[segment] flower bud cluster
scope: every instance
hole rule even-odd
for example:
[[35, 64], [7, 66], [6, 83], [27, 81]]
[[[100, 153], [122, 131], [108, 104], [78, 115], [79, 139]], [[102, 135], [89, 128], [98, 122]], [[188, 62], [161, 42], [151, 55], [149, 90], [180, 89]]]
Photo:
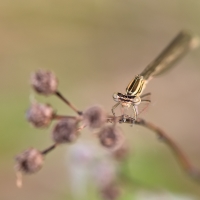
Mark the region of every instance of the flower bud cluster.
[[[45, 128], [50, 126], [52, 120], [57, 120], [52, 129], [51, 133], [51, 137], [54, 144], [46, 149], [42, 151], [32, 148], [30, 148], [18, 155], [15, 160], [16, 162], [15, 169], [19, 172], [25, 174], [32, 174], [40, 170], [43, 164], [44, 156], [55, 148], [59, 144], [71, 143], [77, 140], [79, 133], [83, 128], [88, 127], [90, 131], [94, 131], [96, 132], [101, 145], [112, 151], [116, 150], [120, 147], [123, 142], [123, 135], [120, 129], [114, 124], [110, 125], [106, 125], [107, 119], [107, 115], [105, 111], [102, 107], [97, 105], [89, 107], [82, 112], [80, 111], [65, 98], [58, 90], [58, 81], [55, 75], [51, 72], [42, 70], [39, 70], [32, 74], [31, 79], [31, 84], [34, 90], [39, 94], [46, 96], [55, 95], [61, 99], [65, 103], [75, 111], [78, 116], [72, 116], [58, 115], [55, 111], [49, 104], [45, 104], [33, 102], [27, 111], [26, 114], [27, 121], [35, 127], [38, 128]], [[104, 188], [106, 189], [102, 192], [111, 199], [114, 199], [115, 193], [115, 189], [109, 185], [109, 188]]]

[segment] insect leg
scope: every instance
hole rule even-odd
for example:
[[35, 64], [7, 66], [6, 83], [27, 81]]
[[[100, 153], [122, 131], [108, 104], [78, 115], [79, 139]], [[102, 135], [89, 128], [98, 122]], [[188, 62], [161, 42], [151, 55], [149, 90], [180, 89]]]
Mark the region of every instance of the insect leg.
[[136, 121], [138, 113], [137, 109], [135, 105], [133, 105], [132, 109], [133, 107], [134, 117], [135, 122]]
[[150, 103], [152, 101], [150, 100], [141, 100], [141, 102], [146, 102]]
[[151, 95], [151, 93], [146, 93], [140, 96], [141, 99], [144, 97]]
[[111, 110], [113, 115], [115, 116], [115, 112], [113, 111], [117, 108], [116, 107], [121, 103], [119, 102], [117, 103], [113, 106]]

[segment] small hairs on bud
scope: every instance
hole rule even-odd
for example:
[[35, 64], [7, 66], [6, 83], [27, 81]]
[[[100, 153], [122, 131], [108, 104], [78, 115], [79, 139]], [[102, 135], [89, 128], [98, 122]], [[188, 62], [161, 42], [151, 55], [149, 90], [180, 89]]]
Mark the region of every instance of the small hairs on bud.
[[54, 111], [52, 107], [51, 106], [47, 104], [33, 103], [29, 109], [27, 110], [26, 115], [27, 120], [33, 125], [38, 128], [41, 128], [46, 127], [50, 124], [52, 119], [54, 115]]
[[36, 172], [40, 170], [43, 164], [44, 159], [42, 154], [41, 153], [41, 152], [36, 149], [32, 148], [30, 148], [20, 154], [16, 156], [15, 160], [16, 162], [15, 169], [19, 172], [21, 172], [27, 174], [31, 174]]
[[92, 129], [96, 128], [100, 128], [106, 121], [106, 114], [104, 110], [101, 106], [95, 105], [97, 106], [92, 106], [86, 109], [83, 113], [83, 119], [84, 123]]
[[107, 126], [104, 126], [100, 131], [98, 135], [99, 136], [100, 142], [104, 147], [109, 148], [109, 149], [114, 151], [120, 148], [124, 142], [124, 136], [120, 129], [118, 127], [111, 125]]
[[37, 71], [31, 75], [31, 84], [35, 91], [39, 93], [40, 94], [47, 95], [45, 96], [53, 94], [57, 91], [58, 81], [55, 75], [51, 72], [49, 71], [39, 70]]
[[69, 143], [75, 141], [78, 135], [77, 130], [78, 129], [77, 127], [78, 123], [76, 119], [68, 118], [67, 118], [59, 121], [54, 128], [53, 132], [52, 133], [52, 138], [54, 142], [58, 144], [61, 143]]

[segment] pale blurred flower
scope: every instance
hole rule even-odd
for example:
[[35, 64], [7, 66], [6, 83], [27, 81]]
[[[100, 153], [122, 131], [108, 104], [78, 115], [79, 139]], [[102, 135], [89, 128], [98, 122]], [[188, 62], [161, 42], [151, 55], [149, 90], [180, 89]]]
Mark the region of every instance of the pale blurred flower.
[[67, 166], [69, 170], [67, 178], [70, 178], [70, 183], [73, 196], [78, 199], [82, 198], [87, 195], [87, 189], [92, 183], [98, 190], [102, 190], [107, 185], [111, 184], [115, 180], [117, 169], [115, 162], [113, 162], [108, 152], [93, 143], [85, 142], [78, 142], [70, 147], [67, 152], [69, 156], [67, 160]]
[[103, 188], [107, 185], [110, 185], [116, 177], [116, 167], [112, 160], [110, 159], [102, 158], [102, 159], [97, 161], [94, 166], [93, 168], [92, 175], [95, 182], [98, 188]]

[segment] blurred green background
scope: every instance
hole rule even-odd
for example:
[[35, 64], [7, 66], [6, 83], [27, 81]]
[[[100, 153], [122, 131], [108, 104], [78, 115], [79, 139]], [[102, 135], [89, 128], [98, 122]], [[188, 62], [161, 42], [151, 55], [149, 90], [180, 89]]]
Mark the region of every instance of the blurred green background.
[[[31, 1], [19, 0], [15, 1], [1, 0], [0, 13], [0, 88], [1, 92], [0, 103], [0, 200], [7, 200], [13, 199], [18, 200], [55, 200], [73, 199], [70, 193], [70, 181], [67, 174], [66, 159], [68, 147], [62, 146], [47, 156], [44, 167], [39, 173], [24, 178], [24, 185], [22, 189], [18, 189], [15, 184], [15, 174], [13, 168], [13, 159], [15, 155], [29, 147], [43, 149], [52, 143], [50, 136], [51, 128], [47, 130], [37, 130], [31, 127], [25, 120], [25, 112], [29, 105], [30, 99], [33, 95], [42, 102], [49, 102], [61, 114], [73, 114], [73, 112], [55, 97], [46, 98], [37, 96], [30, 88], [29, 79], [31, 73], [37, 69], [41, 68], [53, 70], [59, 79], [59, 88], [62, 93], [81, 109], [93, 104], [102, 104], [109, 113], [113, 104], [112, 95], [114, 91], [124, 92], [127, 85], [132, 78], [143, 70], [146, 65], [156, 57], [159, 53], [181, 29], [189, 29], [200, 35], [200, 0], [171, 0], [165, 1], [153, 0], [147, 1], [121, 0], [39, 0]], [[152, 102], [148, 112], [142, 114], [144, 118], [158, 125], [168, 132], [169, 136], [177, 142], [195, 165], [200, 168], [200, 129], [199, 125], [200, 109], [200, 49], [192, 52], [179, 63], [175, 68], [165, 75], [153, 80], [148, 86], [146, 91], [152, 91]], [[193, 199], [200, 199], [200, 185], [188, 178], [180, 167], [168, 147], [158, 141], [153, 132], [140, 127], [131, 127], [123, 125], [122, 127], [133, 155], [128, 160], [127, 166], [122, 166], [122, 170], [130, 177], [131, 181], [128, 189], [124, 187], [121, 199], [137, 199], [136, 194], [141, 191], [162, 191], [189, 196]], [[96, 140], [95, 136], [86, 130], [80, 139]], [[88, 195], [87, 199], [98, 199], [92, 195]]]

